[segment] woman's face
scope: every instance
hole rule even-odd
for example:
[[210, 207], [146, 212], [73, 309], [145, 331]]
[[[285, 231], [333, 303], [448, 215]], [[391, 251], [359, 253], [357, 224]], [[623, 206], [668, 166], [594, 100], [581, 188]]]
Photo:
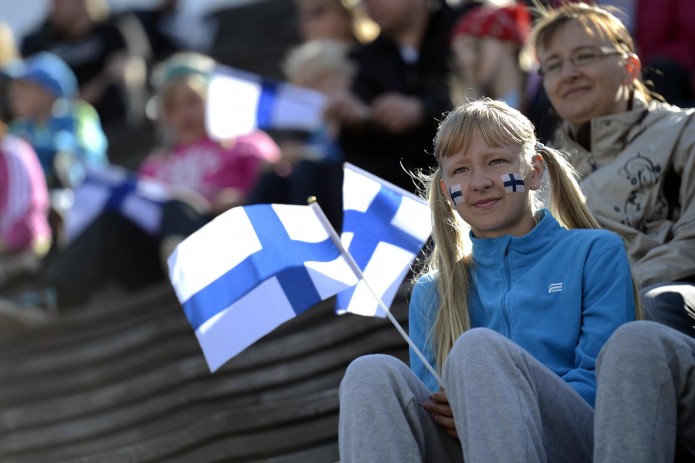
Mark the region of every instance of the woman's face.
[[[506, 235], [521, 236], [527, 234], [534, 226], [533, 211], [529, 190], [538, 190], [543, 172], [542, 158], [538, 155], [534, 156], [531, 168], [525, 168], [526, 176], [521, 176], [520, 153], [521, 148], [517, 145], [508, 145], [498, 148], [492, 148], [486, 144], [480, 133], [476, 131], [471, 139], [467, 152], [459, 151], [450, 157], [441, 159], [442, 182], [440, 186], [463, 220], [470, 226], [473, 233], [477, 238], [493, 238]], [[505, 182], [510, 183], [509, 187], [505, 187]]]
[[615, 45], [592, 28], [587, 29], [578, 20], [572, 20], [561, 26], [550, 39], [547, 46], [537, 49], [542, 70], [548, 63], [561, 64], [555, 73], [544, 76], [544, 86], [553, 106], [561, 118], [569, 122], [575, 131], [593, 118], [627, 111], [627, 103], [630, 97], [630, 88], [636, 76], [631, 73], [625, 59], [619, 54], [603, 54], [586, 65], [576, 66], [569, 61], [569, 56], [575, 56], [583, 50], [615, 49]]
[[345, 42], [352, 42], [354, 37], [351, 17], [338, 5], [337, 1], [330, 1], [309, 3], [301, 5], [298, 12], [299, 20], [299, 29], [302, 40], [307, 41], [325, 39], [333, 39]]
[[200, 93], [193, 89], [189, 83], [185, 81], [180, 81], [172, 84], [167, 90], [164, 103], [164, 121], [172, 130], [175, 138], [178, 143], [189, 143], [197, 141], [205, 136], [205, 102]]
[[[452, 51], [458, 70], [466, 85], [481, 88], [488, 87], [496, 76], [500, 63], [504, 60], [517, 60], [510, 44], [491, 38], [466, 35], [459, 35], [452, 43]], [[492, 97], [499, 97], [499, 95], [486, 95]]]

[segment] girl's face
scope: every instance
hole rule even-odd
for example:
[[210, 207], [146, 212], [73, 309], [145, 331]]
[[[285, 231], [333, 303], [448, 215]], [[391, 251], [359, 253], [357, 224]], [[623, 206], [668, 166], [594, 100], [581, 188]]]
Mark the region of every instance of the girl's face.
[[10, 82], [8, 98], [11, 112], [13, 116], [18, 117], [32, 119], [39, 119], [51, 116], [50, 115], [55, 98], [44, 87], [33, 82], [20, 79]]
[[316, 66], [305, 66], [299, 73], [294, 83], [320, 92], [326, 95], [335, 95], [349, 90], [352, 83], [352, 76], [345, 72], [341, 72], [337, 70], [329, 70], [317, 68]]
[[[531, 231], [535, 225], [530, 190], [537, 190], [540, 186], [543, 170], [542, 157], [537, 154], [532, 158], [531, 165], [523, 169], [520, 163], [520, 147], [516, 145], [508, 145], [498, 148], [489, 147], [477, 130], [471, 140], [467, 152], [460, 151], [449, 157], [440, 159], [442, 175], [441, 186], [443, 193], [464, 221], [470, 226], [473, 233], [477, 238], [494, 238], [506, 235], [521, 236]], [[507, 192], [515, 188], [517, 192]], [[510, 185], [505, 187], [505, 181]], [[525, 170], [525, 175], [520, 175]]]
[[584, 65], [576, 66], [569, 58], [573, 56], [579, 56], [587, 50], [593, 53], [602, 47], [606, 49], [615, 49], [614, 45], [595, 30], [586, 28], [578, 20], [573, 20], [561, 26], [550, 39], [547, 47], [539, 48], [538, 55], [542, 68], [556, 67], [556, 70], [544, 76], [544, 87], [553, 106], [563, 120], [567, 120], [575, 130], [593, 118], [626, 111], [629, 98], [629, 90], [639, 70], [639, 61], [635, 58], [630, 59], [630, 64], [618, 53], [600, 55]]
[[199, 92], [192, 88], [188, 82], [182, 80], [174, 83], [167, 89], [164, 98], [164, 121], [172, 130], [177, 143], [181, 143], [185, 144], [197, 141], [204, 137], [206, 132], [205, 125], [205, 101]]

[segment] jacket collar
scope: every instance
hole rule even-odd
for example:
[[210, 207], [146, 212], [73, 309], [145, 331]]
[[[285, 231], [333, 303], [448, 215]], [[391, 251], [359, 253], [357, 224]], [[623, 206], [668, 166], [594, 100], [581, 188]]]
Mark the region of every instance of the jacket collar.
[[543, 209], [537, 212], [537, 217], [540, 219], [536, 225], [528, 234], [517, 237], [511, 235], [507, 235], [497, 238], [492, 238], [480, 239], [473, 236], [472, 232], [468, 232], [473, 245], [473, 258], [477, 265], [488, 266], [500, 265], [504, 260], [509, 251], [516, 251], [522, 254], [533, 254], [545, 248], [556, 239], [554, 232], [562, 227], [547, 209]]

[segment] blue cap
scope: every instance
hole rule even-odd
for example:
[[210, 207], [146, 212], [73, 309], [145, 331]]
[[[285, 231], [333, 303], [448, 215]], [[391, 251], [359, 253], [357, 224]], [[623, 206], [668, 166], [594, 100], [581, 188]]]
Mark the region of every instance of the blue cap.
[[18, 61], [9, 65], [3, 72], [13, 79], [31, 81], [45, 88], [53, 95], [57, 98], [73, 99], [77, 97], [78, 93], [78, 84], [76, 76], [69, 66], [60, 58], [55, 54], [48, 52], [39, 52], [22, 61]]

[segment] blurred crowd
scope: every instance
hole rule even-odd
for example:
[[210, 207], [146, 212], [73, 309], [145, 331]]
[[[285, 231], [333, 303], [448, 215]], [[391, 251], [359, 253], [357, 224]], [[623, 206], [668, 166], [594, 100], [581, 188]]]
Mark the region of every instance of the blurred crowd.
[[[550, 145], [571, 118], [558, 107], [560, 98], [552, 94], [551, 73], [565, 71], [565, 61], [544, 68], [531, 44], [531, 31], [540, 7], [556, 7], [555, 2], [467, 1], [451, 4], [443, 0], [294, 0], [297, 43], [289, 44], [285, 58], [278, 66], [287, 82], [323, 93], [326, 98], [323, 126], [317, 131], [282, 130], [256, 131], [227, 140], [212, 139], [206, 128], [207, 88], [217, 63], [209, 53], [212, 36], [192, 41], [191, 23], [171, 20], [177, 1], [165, 0], [157, 11], [110, 13], [106, 0], [52, 0], [47, 19], [24, 37], [13, 37], [8, 26], [0, 24], [0, 285], [2, 296], [20, 305], [40, 306], [52, 311], [82, 304], [105, 282], [115, 280], [131, 289], [162, 279], [167, 271], [166, 258], [180, 241], [223, 211], [238, 205], [269, 202], [302, 204], [315, 195], [335, 228], [340, 230], [342, 210], [342, 162], [350, 162], [409, 191], [418, 190], [409, 172], [433, 166], [432, 142], [442, 115], [458, 103], [483, 96], [503, 100], [533, 121], [539, 140]], [[630, 32], [648, 94], [680, 107], [691, 107], [695, 96], [695, 31], [695, 6], [686, 0], [672, 1], [667, 9], [655, 0], [592, 1], [613, 10]], [[150, 124], [158, 141], [134, 172], [119, 165], [106, 134], [133, 130]], [[572, 54], [569, 59], [576, 70], [598, 57]]]

